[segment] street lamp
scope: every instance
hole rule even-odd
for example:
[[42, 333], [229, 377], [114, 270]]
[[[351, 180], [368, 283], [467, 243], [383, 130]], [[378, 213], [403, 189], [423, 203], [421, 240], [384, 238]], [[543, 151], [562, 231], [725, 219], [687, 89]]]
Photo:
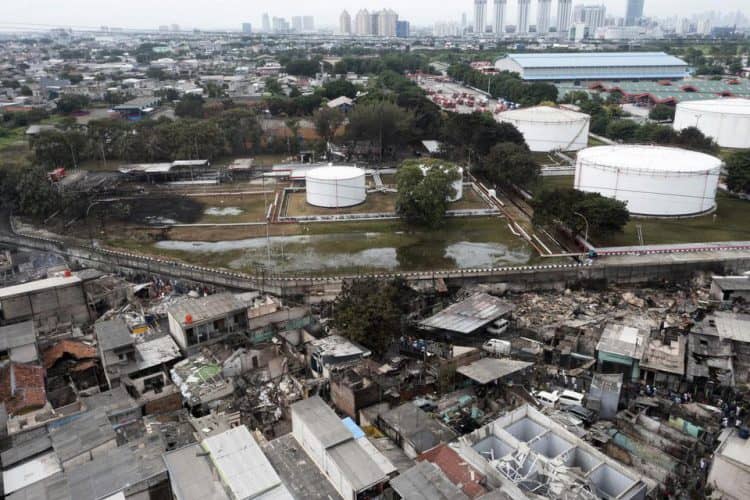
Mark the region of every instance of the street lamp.
[[587, 243], [588, 241], [589, 227], [589, 223], [585, 216], [579, 212], [573, 212], [573, 214], [579, 216], [584, 220], [585, 224], [585, 233], [584, 238]]

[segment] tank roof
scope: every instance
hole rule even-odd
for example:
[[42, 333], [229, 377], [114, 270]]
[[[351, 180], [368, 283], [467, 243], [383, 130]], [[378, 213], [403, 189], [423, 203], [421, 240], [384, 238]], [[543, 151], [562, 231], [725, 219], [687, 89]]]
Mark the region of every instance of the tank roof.
[[680, 108], [711, 113], [715, 113], [739, 115], [750, 115], [750, 99], [742, 98], [724, 98], [720, 99], [713, 99], [693, 101], [682, 102], [677, 105]]
[[679, 148], [647, 145], [609, 145], [592, 147], [579, 151], [577, 156], [578, 162], [632, 170], [658, 172], [699, 172], [716, 170], [720, 169], [722, 163], [720, 159], [710, 155], [702, 153]]
[[555, 123], [578, 122], [590, 119], [589, 115], [571, 110], [558, 108], [550, 106], [537, 106], [533, 107], [516, 109], [502, 112], [497, 115], [498, 120], [504, 119], [521, 121]]
[[306, 179], [327, 180], [337, 180], [357, 178], [365, 175], [365, 170], [351, 166], [325, 166], [310, 170], [306, 174]]

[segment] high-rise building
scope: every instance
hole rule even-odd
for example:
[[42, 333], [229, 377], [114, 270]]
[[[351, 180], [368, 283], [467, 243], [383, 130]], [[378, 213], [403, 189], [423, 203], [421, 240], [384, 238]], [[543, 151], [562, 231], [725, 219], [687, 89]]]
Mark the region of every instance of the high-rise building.
[[180, 26], [177, 24], [171, 24], [171, 31], [174, 32], [179, 32], [180, 30]]
[[518, 19], [516, 32], [520, 34], [528, 33], [529, 29], [529, 13], [531, 0], [518, 0]]
[[303, 16], [303, 31], [308, 33], [316, 31], [315, 30], [314, 16]]
[[461, 16], [461, 23], [460, 27], [462, 31], [465, 31], [468, 26], [467, 13], [465, 12], [463, 12]]
[[644, 6], [645, 0], [627, 0], [626, 14], [625, 18], [625, 22], [626, 26], [630, 26], [637, 25], [639, 21], [643, 16]]
[[553, 0], [538, 0], [536, 32], [540, 34], [545, 34], [549, 32], [550, 24], [551, 2]]
[[380, 12], [374, 12], [370, 15], [369, 20], [370, 26], [369, 30], [370, 34], [375, 35], [375, 36], [379, 35], [379, 18]]
[[271, 25], [273, 33], [287, 33], [290, 31], [291, 27], [288, 21], [284, 18], [277, 17], [273, 17], [271, 21]]
[[493, 31], [498, 38], [504, 33], [505, 23], [505, 12], [507, 4], [507, 0], [494, 0], [494, 20]]
[[351, 17], [345, 9], [341, 14], [339, 20], [339, 33], [343, 35], [350, 35], [352, 31], [351, 26]]
[[460, 36], [463, 32], [464, 28], [458, 23], [454, 22], [436, 22], [433, 26], [433, 35], [437, 37], [453, 37]]
[[401, 38], [408, 38], [410, 34], [410, 24], [408, 21], [398, 20], [396, 27], [396, 37]]
[[484, 33], [486, 26], [486, 8], [487, 0], [474, 0], [474, 33], [479, 34]]
[[573, 18], [573, 22], [577, 24], [580, 23], [584, 24], [592, 37], [595, 33], [596, 29], [605, 25], [606, 17], [606, 7], [603, 5], [577, 5], [574, 9]]
[[293, 16], [292, 19], [292, 28], [295, 32], [300, 33], [303, 31], [303, 20], [302, 16]]
[[395, 37], [398, 20], [398, 14], [394, 11], [390, 9], [384, 9], [378, 12], [377, 35], [385, 37]]
[[252, 32], [252, 27], [251, 23], [245, 22], [247, 23], [242, 23], [242, 33], [245, 34], [251, 34]]
[[271, 27], [269, 14], [265, 12], [262, 16], [262, 27], [263, 31], [267, 33], [271, 31]]
[[711, 19], [707, 18], [702, 20], [698, 23], [697, 29], [697, 33], [701, 35], [706, 36], [711, 34], [712, 27], [712, 23]]
[[372, 34], [371, 30], [370, 17], [369, 13], [366, 9], [362, 9], [357, 12], [355, 19], [355, 34], [359, 36], [364, 36]]
[[569, 30], [570, 24], [571, 15], [572, 7], [572, 0], [558, 0], [557, 19], [557, 32], [561, 34], [560, 36], [567, 38], [567, 34]]

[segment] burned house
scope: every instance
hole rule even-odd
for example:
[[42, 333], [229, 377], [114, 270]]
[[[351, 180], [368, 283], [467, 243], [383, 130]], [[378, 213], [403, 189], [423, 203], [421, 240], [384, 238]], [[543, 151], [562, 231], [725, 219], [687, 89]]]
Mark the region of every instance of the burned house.
[[714, 276], [711, 283], [710, 290], [710, 295], [712, 299], [722, 302], [731, 302], [736, 299], [741, 299], [746, 302], [750, 301], [750, 276]]
[[717, 312], [706, 317], [701, 323], [694, 326], [690, 333], [688, 342], [687, 379], [701, 387], [708, 385], [733, 386], [738, 383], [745, 383], [750, 382], [750, 315], [727, 312]]
[[741, 436], [737, 430], [729, 430], [714, 454], [707, 482], [721, 498], [729, 500], [740, 500], [747, 497], [750, 486], [750, 439]]
[[430, 332], [436, 336], [448, 340], [470, 336], [498, 335], [503, 329], [514, 308], [512, 304], [506, 301], [485, 293], [478, 293], [460, 302], [451, 305], [434, 315], [421, 321], [418, 325], [424, 330]]
[[381, 397], [381, 389], [379, 385], [368, 377], [361, 375], [354, 369], [349, 369], [342, 372], [335, 373], [331, 375], [330, 383], [331, 399], [336, 408], [341, 412], [356, 420], [358, 417], [360, 409], [370, 406], [380, 401]]
[[371, 352], [355, 343], [344, 338], [338, 335], [332, 335], [312, 341], [307, 345], [307, 357], [309, 361], [309, 365], [315, 377], [330, 378], [331, 372], [335, 370], [339, 370], [357, 365], [362, 359], [370, 356]]
[[647, 384], [654, 385], [676, 391], [680, 391], [680, 387], [685, 375], [686, 365], [687, 335], [682, 333], [669, 330], [664, 330], [653, 335], [648, 341], [639, 365], [641, 379]]
[[191, 354], [198, 351], [202, 345], [208, 344], [219, 341], [232, 333], [245, 333], [248, 322], [247, 314], [248, 302], [230, 293], [220, 293], [195, 299], [185, 300], [171, 307], [167, 311], [170, 333], [184, 354]]
[[387, 436], [403, 449], [407, 456], [414, 459], [420, 454], [440, 444], [449, 442], [456, 438], [456, 433], [418, 407], [412, 402], [407, 402], [393, 409], [380, 413], [377, 419], [377, 425]]
[[45, 371], [42, 366], [17, 363], [10, 361], [0, 369], [0, 400], [5, 406], [5, 411], [9, 417], [25, 414], [44, 407], [47, 403], [45, 379]]
[[309, 308], [301, 306], [287, 306], [278, 299], [269, 295], [265, 295], [253, 299], [247, 310], [247, 335], [252, 343], [257, 343], [270, 341], [275, 336], [291, 330], [297, 330], [308, 326], [312, 319]]

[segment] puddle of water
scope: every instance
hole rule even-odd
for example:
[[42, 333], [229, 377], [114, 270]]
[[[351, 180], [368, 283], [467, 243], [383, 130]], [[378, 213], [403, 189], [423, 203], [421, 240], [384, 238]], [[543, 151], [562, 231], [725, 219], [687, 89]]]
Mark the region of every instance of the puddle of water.
[[[520, 265], [527, 263], [532, 257], [532, 250], [519, 240], [512, 240], [508, 243], [459, 241], [453, 243], [431, 239], [429, 233], [418, 235], [370, 232], [366, 233], [342, 233], [319, 235], [276, 236], [270, 238], [272, 268], [281, 272], [314, 272], [346, 269], [415, 270], [441, 268], [460, 268]], [[229, 267], [239, 269], [267, 264], [266, 238], [253, 238], [244, 240], [212, 242], [164, 240], [154, 245], [159, 249], [201, 253], [217, 253], [244, 250], [243, 256], [228, 262]]]
[[242, 214], [243, 210], [237, 207], [210, 207], [204, 210], [204, 214], [210, 216], [237, 216]]

